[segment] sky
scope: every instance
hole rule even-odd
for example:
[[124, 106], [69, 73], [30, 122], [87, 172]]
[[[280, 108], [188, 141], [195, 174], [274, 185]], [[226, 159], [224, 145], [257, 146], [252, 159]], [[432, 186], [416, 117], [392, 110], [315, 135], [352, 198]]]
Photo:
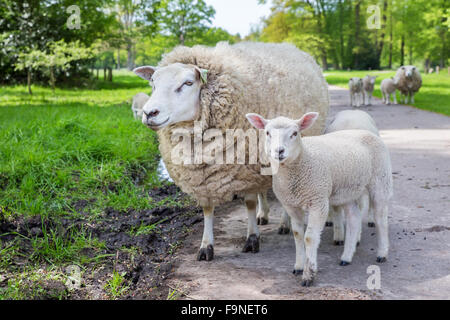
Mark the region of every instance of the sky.
[[213, 26], [223, 28], [232, 34], [238, 33], [243, 37], [250, 33], [251, 25], [260, 23], [260, 17], [268, 16], [270, 13], [270, 3], [265, 5], [259, 5], [257, 0], [204, 0], [207, 4], [211, 5], [215, 8], [216, 12], [215, 18], [213, 22]]

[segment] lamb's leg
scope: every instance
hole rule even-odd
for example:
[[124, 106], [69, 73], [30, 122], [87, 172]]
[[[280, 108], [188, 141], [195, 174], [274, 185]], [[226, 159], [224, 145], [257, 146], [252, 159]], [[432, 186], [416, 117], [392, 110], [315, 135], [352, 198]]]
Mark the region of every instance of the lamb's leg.
[[385, 94], [382, 90], [381, 94], [382, 92], [382, 103], [384, 103], [385, 105], [386, 101]]
[[386, 203], [376, 203], [375, 200], [373, 208], [376, 225], [377, 239], [378, 244], [377, 255], [377, 262], [381, 263], [386, 261], [388, 253], [389, 247], [388, 224], [388, 207]]
[[397, 105], [398, 103], [397, 102], [397, 98], [395, 90], [393, 94], [394, 100], [394, 104]]
[[209, 261], [213, 259], [214, 255], [214, 251], [213, 247], [214, 243], [213, 229], [214, 207], [203, 207], [204, 219], [204, 229], [202, 241], [200, 249], [197, 256], [198, 261], [204, 260]]
[[358, 206], [356, 202], [352, 202], [343, 206], [346, 218], [346, 230], [344, 250], [341, 260], [340, 265], [345, 266], [351, 263], [357, 244], [357, 239], [360, 232], [361, 226], [361, 213]]
[[257, 198], [257, 194], [249, 194], [245, 196], [245, 204], [247, 209], [248, 219], [247, 240], [243, 248], [242, 252], [250, 252], [255, 253], [259, 252], [259, 235], [260, 237], [259, 230], [257, 224], [256, 214]]
[[353, 95], [351, 91], [350, 92], [350, 106], [353, 107]]
[[289, 234], [290, 232], [290, 220], [289, 216], [285, 210], [283, 210], [281, 218], [280, 223], [278, 230], [278, 234]]
[[295, 214], [291, 215], [291, 220], [295, 243], [296, 249], [296, 260], [293, 272], [294, 275], [299, 275], [303, 274], [303, 271], [305, 263], [305, 253], [304, 234], [304, 230], [305, 220], [304, 213], [300, 211]]
[[262, 192], [264, 193], [258, 193], [258, 205], [257, 224], [260, 225], [267, 225], [269, 220], [269, 213], [270, 209], [267, 200], [267, 192]]
[[369, 92], [368, 94], [369, 96], [368, 101], [368, 105], [371, 106], [372, 104], [371, 99], [372, 101], [372, 98], [373, 92]]
[[414, 104], [414, 94], [412, 91], [410, 94], [410, 99], [412, 104]]
[[338, 246], [343, 245], [344, 245], [345, 235], [345, 222], [343, 208], [340, 206], [330, 206], [330, 214], [332, 218], [333, 222], [333, 235], [334, 245]]
[[315, 275], [318, 269], [317, 262], [317, 253], [320, 242], [321, 235], [328, 215], [329, 207], [328, 203], [328, 199], [322, 203], [318, 203], [313, 207], [311, 207], [309, 211], [308, 224], [306, 231], [304, 240], [305, 244], [306, 257], [304, 270], [302, 280], [302, 286], [311, 286], [314, 280]]

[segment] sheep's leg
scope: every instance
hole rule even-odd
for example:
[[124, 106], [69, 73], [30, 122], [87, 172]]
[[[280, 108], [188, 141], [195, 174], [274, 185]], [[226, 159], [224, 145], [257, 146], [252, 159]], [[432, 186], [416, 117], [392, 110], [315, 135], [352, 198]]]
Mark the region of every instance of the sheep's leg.
[[304, 237], [305, 215], [301, 210], [297, 210], [297, 212], [291, 214], [291, 220], [295, 243], [296, 249], [296, 260], [293, 272], [294, 275], [299, 275], [303, 274], [303, 271], [305, 263], [305, 248]]
[[330, 214], [332, 218], [333, 222], [333, 235], [334, 245], [338, 246], [343, 245], [344, 245], [345, 235], [345, 222], [343, 208], [340, 206], [330, 206]]
[[341, 260], [340, 265], [345, 266], [351, 263], [354, 254], [356, 249], [358, 236], [360, 233], [362, 216], [358, 206], [356, 202], [352, 202], [343, 206], [346, 218], [346, 230], [344, 250]]
[[289, 234], [290, 232], [290, 219], [288, 213], [284, 210], [283, 210], [281, 218], [280, 223], [278, 230], [278, 234]]
[[397, 98], [396, 93], [394, 90], [393, 96], [394, 100], [394, 104], [397, 105], [398, 103], [397, 102]]
[[262, 192], [264, 193], [258, 193], [258, 205], [257, 224], [260, 225], [267, 225], [269, 220], [269, 213], [270, 209], [267, 200], [267, 192]]
[[384, 103], [385, 105], [386, 101], [385, 94], [382, 90], [381, 94], [382, 92], [382, 103]]
[[414, 103], [414, 92], [410, 92], [410, 100], [413, 105]]
[[250, 252], [255, 253], [259, 252], [259, 240], [260, 236], [259, 231], [257, 224], [256, 214], [257, 198], [257, 194], [249, 194], [245, 196], [245, 204], [247, 209], [248, 219], [247, 240], [243, 248], [242, 252]]
[[362, 99], [361, 104], [363, 107], [365, 104], [365, 99], [366, 101], [365, 96], [365, 91], [363, 90], [361, 94]]
[[321, 234], [323, 230], [328, 214], [329, 208], [328, 199], [322, 203], [318, 204], [310, 209], [309, 212], [308, 224], [305, 235], [304, 241], [305, 245], [306, 257], [302, 280], [302, 286], [311, 286], [314, 280], [315, 275], [318, 269], [317, 262], [317, 253], [320, 242]]
[[378, 244], [377, 255], [377, 262], [381, 263], [386, 261], [388, 253], [389, 247], [388, 224], [388, 207], [386, 203], [380, 203], [374, 202], [374, 206], [373, 206], [376, 225], [377, 239]]
[[330, 209], [327, 219], [325, 226], [328, 227], [332, 227], [333, 225], [333, 218], [334, 212], [332, 208], [330, 206]]
[[372, 101], [372, 98], [373, 92], [369, 92], [368, 97], [369, 95], [368, 100], [368, 105], [371, 106], [372, 104], [371, 99]]
[[[369, 220], [369, 226], [371, 221], [369, 216], [370, 200], [368, 191], [366, 190], [358, 201], [358, 206], [361, 213], [361, 217], [363, 217], [367, 216]], [[362, 228], [360, 228], [357, 240], [357, 245], [359, 245], [361, 240], [361, 236]]]
[[214, 251], [213, 247], [214, 243], [213, 229], [214, 207], [203, 207], [204, 219], [204, 229], [202, 241], [200, 249], [197, 256], [198, 261], [204, 260], [209, 261], [214, 258]]

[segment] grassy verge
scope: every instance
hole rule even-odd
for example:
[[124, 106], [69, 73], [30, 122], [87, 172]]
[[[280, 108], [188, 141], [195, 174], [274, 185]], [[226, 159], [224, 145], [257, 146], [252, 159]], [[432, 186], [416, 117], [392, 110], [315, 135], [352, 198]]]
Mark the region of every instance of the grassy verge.
[[[438, 74], [422, 75], [423, 83], [422, 87], [415, 97], [415, 102], [413, 106], [421, 109], [435, 112], [450, 116], [450, 76], [445, 72]], [[393, 77], [396, 73], [393, 71], [334, 71], [325, 73], [327, 82], [332, 85], [336, 85], [344, 88], [348, 88], [348, 80], [352, 77], [363, 77], [368, 74], [373, 75], [378, 75], [374, 92], [374, 96], [381, 98], [380, 84], [383, 79]], [[396, 96], [400, 98], [398, 91]]]
[[[91, 89], [59, 88], [53, 93], [48, 87], [33, 86], [33, 96], [28, 95], [26, 86], [0, 87], [0, 299], [49, 298], [117, 298], [129, 292], [125, 289], [133, 286], [137, 256], [147, 263], [153, 263], [152, 247], [157, 245], [169, 251], [180, 239], [168, 236], [186, 212], [189, 220], [194, 210], [180, 210], [191, 205], [190, 200], [179, 196], [175, 189], [161, 197], [154, 195], [154, 190], [165, 185], [158, 178], [156, 170], [159, 159], [156, 135], [133, 118], [130, 108], [132, 96], [138, 92], [150, 92], [148, 83], [129, 73], [119, 72], [112, 83], [101, 81], [95, 82]], [[69, 292], [65, 283], [67, 279], [65, 267], [76, 264], [93, 281], [105, 281], [97, 290], [103, 294], [94, 297], [89, 290], [76, 294]], [[156, 215], [161, 208], [170, 208], [160, 216]], [[163, 262], [164, 258], [158, 256], [157, 261]], [[117, 269], [122, 264], [122, 270]]]

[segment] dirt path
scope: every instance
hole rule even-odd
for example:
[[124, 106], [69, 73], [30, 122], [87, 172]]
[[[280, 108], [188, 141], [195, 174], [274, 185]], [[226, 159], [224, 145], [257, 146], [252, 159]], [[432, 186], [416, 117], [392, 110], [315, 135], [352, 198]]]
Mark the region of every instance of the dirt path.
[[[314, 288], [301, 288], [300, 279], [291, 274], [294, 262], [294, 243], [292, 235], [277, 235], [277, 227], [281, 211], [279, 203], [273, 198], [270, 203], [271, 212], [269, 225], [261, 227], [262, 240], [259, 254], [241, 253], [245, 235], [247, 218], [241, 200], [218, 209], [215, 225], [215, 259], [210, 262], [197, 262], [194, 258], [201, 241], [202, 225], [197, 225], [195, 231], [180, 251], [178, 268], [169, 282], [192, 299], [408, 299], [450, 299], [450, 118], [445, 116], [405, 106], [385, 106], [376, 98], [372, 107], [361, 107], [373, 116], [381, 132], [381, 136], [390, 149], [393, 165], [395, 192], [390, 211], [390, 238], [391, 248], [388, 262], [381, 265], [381, 290], [371, 291], [367, 289], [367, 267], [375, 264], [376, 241], [375, 230], [364, 224], [362, 240], [351, 265], [344, 267], [337, 265], [343, 248], [332, 246], [332, 228], [325, 228], [318, 256], [319, 272]], [[347, 90], [330, 86], [331, 116], [342, 110], [350, 108]]]

